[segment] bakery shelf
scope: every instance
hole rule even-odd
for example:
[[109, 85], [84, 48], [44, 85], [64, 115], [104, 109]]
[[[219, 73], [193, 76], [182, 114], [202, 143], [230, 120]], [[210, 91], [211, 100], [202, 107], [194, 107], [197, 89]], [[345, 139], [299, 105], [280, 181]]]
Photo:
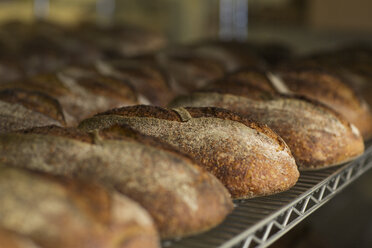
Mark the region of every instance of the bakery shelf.
[[372, 142], [366, 145], [366, 151], [362, 156], [351, 162], [339, 166], [317, 171], [311, 171], [303, 172], [297, 184], [290, 190], [276, 195], [245, 200], [235, 201], [236, 207], [223, 223], [216, 228], [203, 234], [176, 241], [167, 241], [163, 242], [163, 247], [172, 248], [207, 248], [216, 247], [220, 248], [241, 247], [245, 248], [258, 247], [267, 247], [316, 210], [365, 172], [372, 167]]

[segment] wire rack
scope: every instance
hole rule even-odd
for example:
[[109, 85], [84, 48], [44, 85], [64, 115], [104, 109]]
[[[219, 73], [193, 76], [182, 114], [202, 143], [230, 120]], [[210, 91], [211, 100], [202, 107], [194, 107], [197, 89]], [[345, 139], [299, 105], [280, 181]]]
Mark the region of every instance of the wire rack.
[[360, 157], [352, 162], [335, 167], [317, 171], [311, 171], [303, 172], [297, 184], [290, 190], [276, 195], [245, 200], [235, 201], [236, 206], [234, 210], [221, 225], [210, 231], [200, 235], [176, 241], [165, 241], [162, 247], [173, 248], [207, 248], [216, 247], [220, 248], [241, 247], [245, 248], [260, 247], [267, 247], [317, 209], [366, 171], [372, 167], [372, 143], [370, 142], [367, 146], [366, 152]]

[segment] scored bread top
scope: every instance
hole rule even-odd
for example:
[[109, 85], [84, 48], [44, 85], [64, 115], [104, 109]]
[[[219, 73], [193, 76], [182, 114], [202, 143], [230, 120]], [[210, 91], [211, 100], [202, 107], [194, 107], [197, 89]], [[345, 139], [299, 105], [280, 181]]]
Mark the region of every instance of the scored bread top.
[[306, 66], [291, 68], [283, 67], [278, 72], [286, 85], [291, 91], [319, 101], [325, 104], [345, 116], [347, 120], [355, 125], [361, 132], [366, 139], [372, 136], [372, 114], [367, 104], [349, 85], [346, 79], [334, 73], [321, 68]]
[[[263, 133], [277, 141], [278, 144], [284, 149], [285, 144], [281, 138], [266, 125], [234, 113], [230, 111], [224, 109], [213, 107], [205, 107], [201, 108], [197, 107], [185, 107], [185, 110], [190, 114], [192, 118], [216, 118], [233, 121], [239, 122], [251, 128]], [[95, 116], [113, 115], [117, 115], [127, 117], [148, 117], [167, 120], [171, 121], [175, 121], [182, 122], [182, 119], [180, 115], [177, 111], [160, 107], [147, 105], [138, 105], [134, 106], [130, 106], [121, 108], [114, 109], [101, 113], [100, 113]]]
[[188, 154], [192, 157], [204, 168], [216, 175], [230, 191], [234, 198], [243, 198], [269, 194], [285, 190], [290, 187], [297, 181], [298, 173], [294, 160], [287, 146], [280, 137], [266, 126], [242, 117], [227, 110], [216, 108], [191, 108], [163, 109], [158, 107], [139, 105], [112, 110], [95, 116], [80, 123], [79, 128], [86, 130], [102, 129], [117, 124], [127, 124], [139, 131], [148, 135], [154, 136]]
[[141, 133], [129, 127], [129, 125], [122, 124], [120, 125], [115, 125], [99, 130], [95, 130], [98, 132], [86, 132], [80, 129], [72, 128], [64, 128], [57, 126], [53, 125], [49, 126], [38, 127], [27, 129], [17, 131], [17, 133], [46, 135], [52, 136], [56, 136], [73, 139], [91, 144], [94, 144], [100, 141], [99, 139], [112, 140], [130, 140], [138, 142], [142, 144], [147, 145], [164, 150], [177, 155], [183, 156], [188, 159], [192, 160], [190, 156], [176, 149], [172, 146], [164, 142], [157, 138], [150, 136], [141, 134]]
[[47, 171], [52, 174], [65, 175], [100, 182], [109, 187], [113, 188], [137, 201], [149, 211], [158, 227], [162, 237], [169, 238], [191, 235], [208, 229], [220, 223], [231, 210], [232, 206], [230, 196], [224, 187], [216, 178], [199, 168], [190, 158], [185, 156], [168, 145], [134, 131], [124, 125], [114, 125], [114, 126], [88, 133], [72, 128], [44, 127], [21, 131], [0, 136], [0, 164], [3, 160], [12, 166], [32, 168], [36, 170]]
[[298, 164], [301, 169], [310, 169], [326, 167], [348, 161], [363, 153], [364, 149], [363, 141], [357, 128], [356, 128], [348, 122], [339, 114], [322, 104], [301, 97], [289, 96], [281, 96], [275, 97], [270, 100], [260, 101], [253, 100], [249, 98], [227, 94], [211, 93], [207, 93], [201, 92], [178, 98], [172, 103], [174, 107], [187, 106], [193, 106], [197, 107], [210, 106], [222, 107], [231, 110], [248, 117], [265, 123], [281, 136], [289, 146]]

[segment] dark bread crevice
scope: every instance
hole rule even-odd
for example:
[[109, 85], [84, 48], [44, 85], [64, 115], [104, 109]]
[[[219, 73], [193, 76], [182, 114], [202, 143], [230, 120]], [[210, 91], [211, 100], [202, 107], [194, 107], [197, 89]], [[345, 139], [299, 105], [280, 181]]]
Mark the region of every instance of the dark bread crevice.
[[84, 142], [92, 144], [94, 143], [94, 140], [92, 135], [75, 128], [64, 128], [53, 125], [49, 126], [39, 127], [17, 131], [15, 133], [32, 134], [45, 135], [56, 136], [73, 139]]
[[130, 117], [150, 117], [154, 118], [167, 120], [171, 121], [175, 121], [182, 122], [182, 121], [179, 115], [174, 111], [156, 106], [142, 105], [137, 105], [135, 106], [131, 106], [113, 109], [102, 113], [97, 114], [96, 116], [111, 115], [116, 115]]

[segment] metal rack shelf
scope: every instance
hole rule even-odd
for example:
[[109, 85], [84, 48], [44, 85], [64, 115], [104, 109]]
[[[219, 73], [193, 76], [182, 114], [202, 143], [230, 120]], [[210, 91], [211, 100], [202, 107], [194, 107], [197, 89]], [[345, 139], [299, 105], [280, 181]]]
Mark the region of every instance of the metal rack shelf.
[[366, 171], [372, 167], [372, 143], [370, 142], [366, 147], [366, 152], [359, 158], [351, 162], [339, 166], [317, 171], [311, 171], [303, 172], [297, 184], [290, 190], [276, 195], [245, 200], [235, 201], [236, 207], [223, 223], [216, 228], [203, 234], [177, 241], [167, 241], [163, 243], [163, 247], [172, 248], [207, 248], [216, 247], [220, 248], [241, 247], [245, 248], [258, 247], [267, 247], [283, 235], [330, 199]]

